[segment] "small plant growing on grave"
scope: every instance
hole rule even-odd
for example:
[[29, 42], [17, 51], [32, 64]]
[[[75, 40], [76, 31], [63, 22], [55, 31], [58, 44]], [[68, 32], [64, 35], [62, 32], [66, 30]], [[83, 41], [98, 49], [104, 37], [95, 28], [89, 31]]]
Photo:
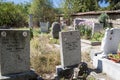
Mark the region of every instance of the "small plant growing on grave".
[[120, 54], [118, 53], [114, 54], [110, 53], [109, 55], [108, 53], [108, 59], [109, 59], [115, 62], [120, 62]]

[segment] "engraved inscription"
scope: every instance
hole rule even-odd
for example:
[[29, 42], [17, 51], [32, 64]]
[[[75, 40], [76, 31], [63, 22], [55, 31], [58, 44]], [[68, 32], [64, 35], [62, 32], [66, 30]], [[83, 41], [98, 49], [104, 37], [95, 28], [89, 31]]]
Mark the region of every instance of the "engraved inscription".
[[76, 50], [78, 46], [77, 44], [78, 43], [74, 41], [72, 42], [65, 42], [66, 47], [64, 47], [68, 50]]
[[18, 39], [14, 40], [11, 40], [4, 38], [2, 40], [2, 45], [6, 46], [5, 50], [9, 51], [10, 52], [15, 52], [20, 51], [24, 49], [24, 46], [20, 45], [20, 43]]

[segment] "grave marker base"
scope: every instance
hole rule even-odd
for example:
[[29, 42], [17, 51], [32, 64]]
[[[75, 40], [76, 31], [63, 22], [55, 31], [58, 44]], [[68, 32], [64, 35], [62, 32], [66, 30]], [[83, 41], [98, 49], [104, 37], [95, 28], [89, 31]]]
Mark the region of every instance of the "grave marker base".
[[111, 79], [112, 80], [120, 80], [120, 63], [116, 63], [110, 60], [105, 58], [101, 58], [101, 56], [100, 55], [102, 54], [97, 54], [99, 55], [93, 57], [93, 66], [101, 72], [103, 72], [107, 74]]
[[37, 80], [38, 75], [32, 70], [29, 71], [20, 73], [8, 75], [0, 76], [0, 80]]

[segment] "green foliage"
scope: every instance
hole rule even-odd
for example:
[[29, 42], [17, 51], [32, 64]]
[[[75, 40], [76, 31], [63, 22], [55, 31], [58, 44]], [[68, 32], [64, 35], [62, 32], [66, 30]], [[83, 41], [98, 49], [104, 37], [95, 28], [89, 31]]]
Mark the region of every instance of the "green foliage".
[[0, 2], [0, 26], [11, 27], [19, 27], [23, 26], [23, 27], [27, 25], [27, 9], [26, 11], [27, 7], [25, 9], [25, 5], [19, 4], [17, 5], [13, 3], [7, 2]]
[[30, 39], [34, 38], [33, 37], [33, 30], [34, 29], [30, 28]]
[[77, 30], [81, 31], [80, 32], [81, 37], [82, 35], [82, 38], [89, 39], [91, 39], [92, 29], [91, 30], [90, 26], [84, 25], [79, 25], [81, 26], [77, 26]]
[[105, 3], [109, 3], [110, 4], [107, 8], [107, 10], [119, 10], [120, 8], [120, 0], [101, 0], [97, 0], [101, 2], [99, 3], [101, 3], [105, 1]]
[[59, 39], [55, 39], [51, 38], [50, 39], [49, 43], [52, 44], [59, 44]]
[[114, 54], [116, 53], [112, 54], [114, 53], [109, 53], [108, 56], [108, 58], [111, 58], [120, 60], [120, 54], [118, 53]]
[[98, 18], [100, 23], [103, 23], [103, 27], [105, 28], [110, 27], [108, 25], [108, 21], [106, 21], [110, 18], [109, 17], [106, 13], [102, 13], [99, 17], [100, 18]]
[[80, 36], [85, 39], [90, 39], [92, 41], [101, 41], [104, 35], [103, 33], [99, 32], [95, 33], [92, 37], [92, 28], [89, 27], [91, 26], [83, 25], [79, 25], [81, 26], [77, 26], [76, 29], [77, 30], [81, 31], [80, 32]]
[[39, 37], [40, 33], [41, 33], [39, 28], [33, 28], [32, 30], [34, 38], [35, 37]]
[[96, 34], [95, 32], [91, 39], [91, 41], [101, 41], [104, 35], [103, 33], [97, 32]]
[[97, 0], [64, 0], [63, 6], [61, 7], [63, 7], [63, 11], [65, 15], [66, 18], [69, 18], [70, 15], [77, 12], [82, 12], [91, 11], [95, 11], [99, 9], [98, 3]]
[[48, 21], [51, 23], [53, 21], [56, 14], [55, 13], [56, 10], [54, 10], [53, 5], [51, 1], [52, 0], [32, 0], [31, 6], [29, 10], [29, 13], [34, 15], [33, 21], [35, 22], [38, 27], [39, 21], [43, 22]]

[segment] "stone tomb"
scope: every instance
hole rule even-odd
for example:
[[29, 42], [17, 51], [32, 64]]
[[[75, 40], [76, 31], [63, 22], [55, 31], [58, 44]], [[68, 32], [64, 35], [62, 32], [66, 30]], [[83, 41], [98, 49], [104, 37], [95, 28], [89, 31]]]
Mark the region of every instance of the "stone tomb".
[[[0, 75], [3, 76], [17, 74], [26, 72], [28, 73], [26, 73], [27, 75], [30, 70], [30, 37], [29, 30], [14, 30], [0, 29]], [[1, 78], [0, 76], [0, 80], [2, 80]], [[19, 80], [18, 78], [17, 80]]]
[[61, 32], [60, 35], [60, 43], [61, 51], [60, 49], [61, 53], [60, 52], [61, 56], [61, 63], [62, 67], [67, 67], [75, 65], [80, 63], [81, 61], [81, 52], [80, 39], [80, 35], [79, 31], [70, 31], [68, 32]]

